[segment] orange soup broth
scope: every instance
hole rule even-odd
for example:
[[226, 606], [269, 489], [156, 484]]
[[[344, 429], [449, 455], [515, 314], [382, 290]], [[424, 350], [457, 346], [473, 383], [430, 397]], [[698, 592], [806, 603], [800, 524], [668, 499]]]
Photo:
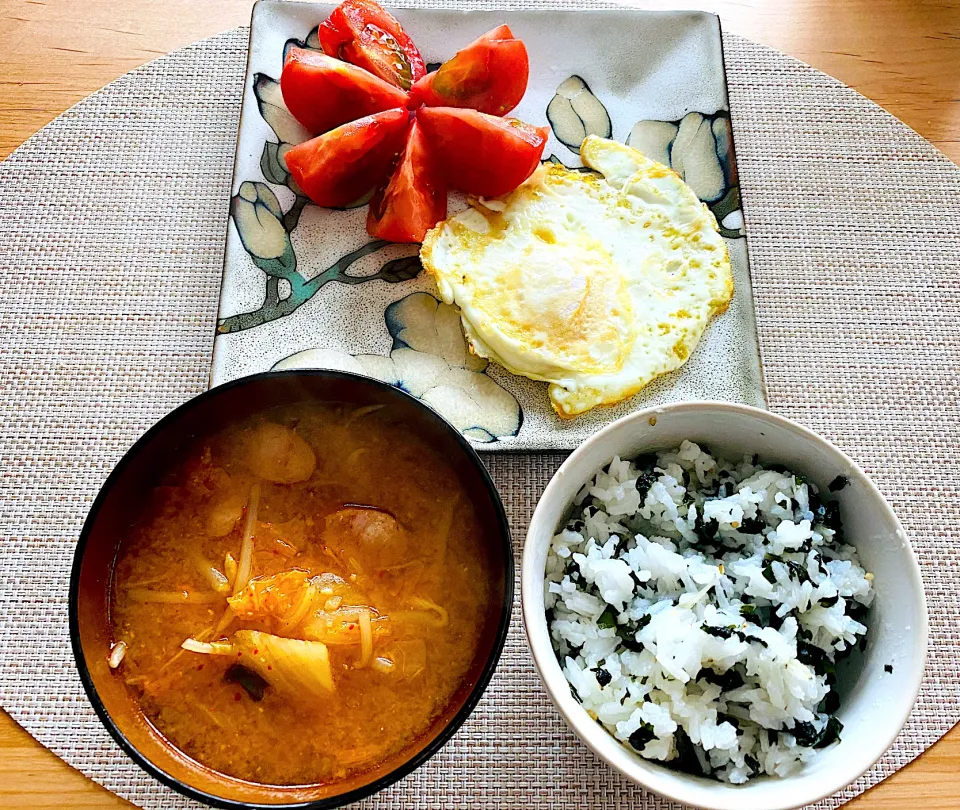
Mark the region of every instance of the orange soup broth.
[[[460, 688], [471, 686], [480, 640], [491, 632], [501, 605], [491, 603], [494, 589], [476, 515], [452, 465], [381, 411], [367, 412], [353, 406], [313, 404], [286, 408], [233, 427], [193, 449], [184, 464], [153, 491], [148, 510], [120, 543], [111, 595], [113, 638], [128, 647], [117, 673], [134, 693], [144, 715], [172, 745], [208, 768], [246, 781], [277, 785], [332, 784], [397, 758], [427, 733]], [[376, 610], [373, 660], [360, 669], [360, 643], [328, 644], [334, 691], [321, 697], [280, 691], [267, 681], [260, 700], [227, 674], [243, 658], [201, 654], [180, 649], [185, 639], [228, 639], [236, 630], [251, 629], [299, 638], [298, 630], [277, 631], [278, 621], [267, 615], [236, 618], [220, 633], [213, 632], [228, 610], [226, 598], [234, 590], [216, 577], [228, 574], [227, 553], [239, 560], [251, 489], [260, 482], [251, 576], [256, 581], [290, 570], [339, 576], [342, 602], [368, 604]], [[292, 428], [312, 448], [317, 464], [306, 481], [279, 484], [263, 478], [264, 454], [256, 447], [263, 421]], [[366, 519], [368, 506], [376, 520], [396, 531], [386, 539], [366, 536], [339, 518]], [[174, 599], [184, 592], [191, 603], [155, 603], [156, 592]], [[344, 635], [356, 637], [355, 627], [347, 625]], [[310, 613], [324, 613], [336, 600]]]

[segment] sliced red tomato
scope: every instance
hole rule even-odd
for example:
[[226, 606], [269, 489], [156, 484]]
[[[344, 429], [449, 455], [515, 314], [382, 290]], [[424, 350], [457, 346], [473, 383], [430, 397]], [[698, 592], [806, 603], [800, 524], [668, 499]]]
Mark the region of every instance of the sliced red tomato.
[[380, 78], [406, 91], [426, 73], [424, 61], [415, 45], [396, 19], [372, 0], [344, 0], [318, 28], [318, 37], [325, 53], [364, 68]]
[[426, 232], [447, 216], [447, 189], [438, 163], [431, 153], [420, 126], [415, 120], [411, 127], [403, 153], [386, 185], [377, 191], [371, 201], [367, 221], [367, 231], [372, 236], [394, 242], [422, 242]]
[[288, 56], [281, 75], [281, 90], [286, 106], [294, 117], [312, 134], [321, 134], [345, 123], [374, 113], [407, 105], [407, 94], [364, 70], [316, 51], [292, 48]]
[[479, 196], [494, 197], [511, 191], [531, 175], [538, 165], [548, 137], [548, 130], [530, 125], [516, 119], [497, 117], [472, 110], [447, 107], [420, 107], [415, 114], [431, 147], [435, 150], [445, 178], [450, 187]]
[[405, 136], [410, 124], [410, 113], [405, 108], [385, 111], [353, 121], [294, 147], [286, 153], [287, 168], [298, 185], [316, 204], [326, 207], [342, 207], [355, 202], [383, 182], [397, 156], [403, 148]]
[[529, 63], [526, 49], [522, 41], [514, 38], [509, 26], [503, 25], [485, 34], [460, 51], [436, 71], [425, 76], [415, 83], [411, 91], [411, 105], [445, 106], [475, 109], [488, 114], [503, 115], [515, 108], [525, 94], [529, 73]]

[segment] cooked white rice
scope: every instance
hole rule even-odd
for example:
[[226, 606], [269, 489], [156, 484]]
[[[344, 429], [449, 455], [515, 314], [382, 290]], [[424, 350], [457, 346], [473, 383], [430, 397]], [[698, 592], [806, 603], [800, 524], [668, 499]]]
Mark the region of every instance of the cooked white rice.
[[[873, 597], [872, 576], [864, 571], [852, 546], [843, 544], [838, 503], [824, 503], [816, 486], [780, 467], [763, 467], [754, 456], [733, 464], [685, 441], [678, 449], [630, 461], [615, 459], [579, 492], [567, 526], [553, 538], [546, 565], [545, 604], [553, 645], [575, 697], [616, 739], [645, 758], [738, 784], [758, 774], [785, 776], [795, 772], [820, 749], [837, 741], [842, 726], [834, 715], [838, 707], [834, 669], [837, 660], [865, 640], [864, 614]], [[829, 489], [843, 487], [847, 480], [838, 476]]]

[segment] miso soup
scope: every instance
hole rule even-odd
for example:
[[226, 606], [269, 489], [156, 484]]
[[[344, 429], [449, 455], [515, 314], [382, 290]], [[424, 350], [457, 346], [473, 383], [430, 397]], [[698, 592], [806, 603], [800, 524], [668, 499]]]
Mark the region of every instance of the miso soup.
[[478, 675], [478, 650], [487, 649], [501, 609], [502, 583], [496, 582], [471, 497], [450, 461], [381, 407], [313, 403], [285, 407], [225, 428], [211, 439], [197, 442], [149, 494], [147, 507], [120, 542], [110, 595], [113, 676], [124, 681], [148, 721], [178, 750], [206, 767], [235, 778], [268, 785], [334, 784], [394, 762], [429, 733], [457, 694], [463, 695]]

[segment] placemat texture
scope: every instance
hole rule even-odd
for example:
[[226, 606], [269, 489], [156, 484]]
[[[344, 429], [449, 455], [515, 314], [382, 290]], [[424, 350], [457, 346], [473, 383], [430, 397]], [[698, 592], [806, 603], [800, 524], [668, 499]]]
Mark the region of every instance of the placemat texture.
[[[110, 468], [141, 432], [167, 411], [205, 388], [214, 325], [247, 31], [239, 29], [185, 48], [133, 72], [64, 113], [0, 166], [0, 703], [35, 737], [83, 773], [145, 808], [194, 807], [141, 772], [112, 743], [87, 704], [72, 664], [67, 635], [66, 595], [72, 550], [86, 511]], [[958, 387], [960, 355], [960, 169], [891, 115], [828, 76], [766, 48], [727, 34], [725, 48], [770, 407], [832, 438], [868, 470], [900, 515], [921, 558], [930, 608], [932, 637], [927, 675], [917, 709], [892, 750], [858, 783], [819, 807], [835, 807], [911, 761], [960, 718], [960, 451]], [[494, 684], [471, 719], [433, 761], [365, 805], [413, 808], [663, 808], [671, 805], [630, 785], [594, 758], [566, 729], [537, 682], [517, 614]], [[561, 455], [486, 457], [503, 494], [520, 550], [530, 514]]]

